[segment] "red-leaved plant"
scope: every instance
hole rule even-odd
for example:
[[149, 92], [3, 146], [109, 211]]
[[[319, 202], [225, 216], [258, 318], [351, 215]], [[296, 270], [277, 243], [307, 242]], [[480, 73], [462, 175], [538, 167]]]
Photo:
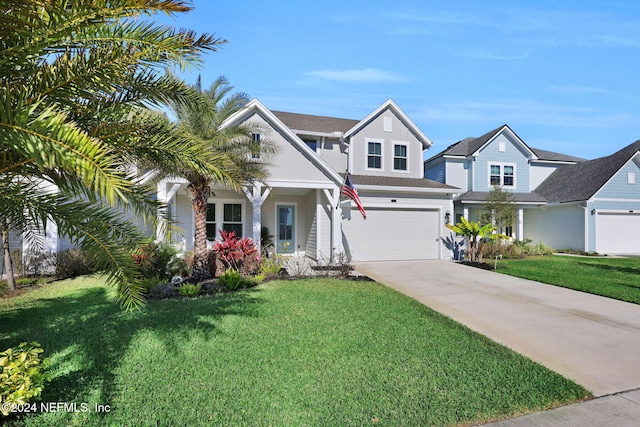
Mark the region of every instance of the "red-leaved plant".
[[220, 235], [221, 239], [216, 241], [213, 248], [219, 260], [223, 263], [225, 270], [230, 268], [238, 271], [247, 270], [241, 267], [252, 267], [255, 263], [256, 269], [259, 261], [258, 252], [254, 242], [250, 239], [246, 237], [242, 238], [237, 237], [234, 231], [230, 232], [221, 230]]

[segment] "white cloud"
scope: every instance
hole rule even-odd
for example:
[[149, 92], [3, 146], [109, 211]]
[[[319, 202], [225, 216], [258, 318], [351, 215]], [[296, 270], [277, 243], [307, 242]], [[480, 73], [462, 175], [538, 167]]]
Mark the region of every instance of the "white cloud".
[[336, 70], [318, 70], [309, 72], [308, 75], [327, 80], [342, 82], [355, 82], [360, 83], [383, 82], [397, 82], [406, 80], [403, 76], [387, 71], [374, 68], [364, 68], [366, 69]]
[[557, 126], [565, 128], [610, 128], [640, 124], [640, 116], [632, 113], [615, 111], [577, 106], [552, 104], [530, 100], [505, 100], [494, 102], [477, 102], [473, 101], [434, 105], [420, 111], [413, 115], [414, 119], [428, 122], [481, 123], [488, 123], [487, 131], [504, 123], [511, 124], [531, 124], [547, 126]]

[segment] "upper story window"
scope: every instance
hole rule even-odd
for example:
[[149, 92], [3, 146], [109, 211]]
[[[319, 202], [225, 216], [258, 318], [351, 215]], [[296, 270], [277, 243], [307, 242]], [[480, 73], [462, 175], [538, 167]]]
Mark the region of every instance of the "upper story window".
[[393, 165], [394, 170], [399, 171], [407, 171], [407, 145], [401, 144], [394, 144], [394, 156], [393, 161], [394, 167]]
[[376, 142], [368, 141], [367, 162], [367, 168], [372, 169], [382, 169], [382, 142]]
[[494, 186], [515, 187], [515, 166], [510, 164], [491, 164], [489, 167], [489, 185]]
[[313, 139], [303, 139], [303, 142], [310, 148], [315, 152], [317, 151], [317, 141]]
[[261, 157], [260, 136], [261, 138], [260, 134], [252, 134], [252, 139], [253, 139], [251, 147], [251, 158], [254, 159], [260, 159]]
[[514, 179], [515, 175], [514, 170], [514, 166], [505, 165], [504, 167], [503, 165], [503, 186], [514, 186]]

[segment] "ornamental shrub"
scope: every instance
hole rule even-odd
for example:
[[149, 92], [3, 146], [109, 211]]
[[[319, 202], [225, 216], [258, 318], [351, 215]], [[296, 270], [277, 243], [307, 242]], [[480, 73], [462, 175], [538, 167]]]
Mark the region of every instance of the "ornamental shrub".
[[249, 279], [243, 276], [237, 271], [232, 269], [228, 269], [225, 273], [218, 277], [217, 282], [219, 284], [225, 286], [228, 290], [232, 291], [248, 287], [253, 285], [253, 282]]
[[163, 280], [167, 280], [176, 275], [188, 275], [189, 271], [186, 261], [178, 256], [177, 249], [171, 245], [166, 243], [156, 243], [152, 241], [148, 241], [138, 247], [132, 252], [132, 256], [137, 264], [144, 278], [150, 278], [157, 277]]
[[232, 269], [246, 275], [255, 273], [259, 265], [259, 255], [254, 242], [248, 238], [240, 238], [236, 236], [235, 232], [229, 232], [222, 230], [220, 232], [221, 240], [217, 240], [213, 247], [216, 257], [216, 262], [221, 264], [223, 272], [229, 269]]
[[274, 279], [278, 277], [283, 269], [285, 260], [281, 255], [275, 255], [268, 258], [266, 257], [262, 258], [260, 262], [260, 266], [259, 270], [261, 274], [265, 276], [266, 279]]
[[189, 297], [193, 297], [199, 294], [202, 288], [202, 284], [200, 283], [195, 284], [187, 283], [183, 283], [177, 288], [179, 296]]
[[77, 249], [68, 249], [57, 254], [57, 258], [55, 272], [56, 277], [63, 279], [75, 277], [92, 273], [96, 271], [87, 258], [83, 250]]
[[22, 342], [17, 347], [9, 348], [0, 354], [0, 406], [2, 415], [7, 417], [11, 412], [11, 407], [6, 404], [21, 405], [27, 404], [30, 399], [41, 395], [45, 382], [51, 380], [47, 370], [48, 361], [40, 358], [43, 350], [38, 342]]

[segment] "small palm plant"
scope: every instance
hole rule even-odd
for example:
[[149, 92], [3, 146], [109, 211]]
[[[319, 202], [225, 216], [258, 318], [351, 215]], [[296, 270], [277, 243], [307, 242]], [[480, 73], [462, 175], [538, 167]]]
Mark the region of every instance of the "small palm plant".
[[450, 224], [446, 224], [447, 228], [467, 238], [470, 256], [470, 260], [473, 262], [482, 262], [483, 256], [484, 242], [490, 240], [498, 240], [507, 239], [508, 237], [503, 234], [495, 233], [497, 228], [492, 224], [490, 223], [483, 225], [477, 222], [470, 222], [465, 218], [461, 216], [461, 221], [455, 225]]

